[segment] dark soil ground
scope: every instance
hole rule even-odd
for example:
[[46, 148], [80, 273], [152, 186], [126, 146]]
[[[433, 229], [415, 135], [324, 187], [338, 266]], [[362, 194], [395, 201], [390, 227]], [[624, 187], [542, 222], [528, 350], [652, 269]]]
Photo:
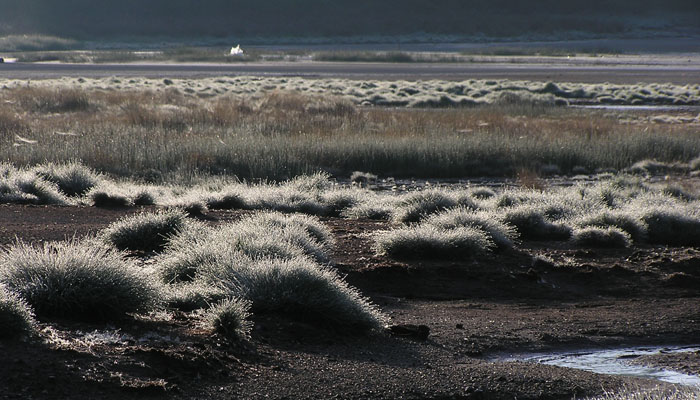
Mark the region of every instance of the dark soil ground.
[[[410, 335], [381, 334], [362, 338], [320, 327], [290, 321], [279, 315], [255, 315], [251, 342], [243, 344], [228, 343], [199, 328], [192, 316], [180, 313], [158, 313], [103, 325], [41, 319], [41, 338], [24, 342], [0, 342], [0, 399], [148, 398], [299, 398], [570, 399], [628, 385], [657, 385], [647, 381], [522, 362], [492, 362], [494, 354], [640, 344], [697, 344], [700, 340], [700, 248], [635, 247], [623, 250], [576, 249], [565, 243], [525, 242], [516, 250], [452, 262], [398, 261], [373, 254], [371, 232], [391, 227], [385, 222], [326, 219], [338, 242], [332, 261], [340, 273], [390, 315], [392, 324], [426, 325], [430, 330], [427, 340]], [[113, 209], [0, 205], [0, 244], [7, 245], [18, 239], [33, 243], [48, 240], [61, 240], [94, 232], [135, 209]], [[699, 354], [651, 356], [643, 361], [691, 373], [700, 373]], [[240, 212], [209, 212], [205, 218], [213, 224], [239, 217]]]

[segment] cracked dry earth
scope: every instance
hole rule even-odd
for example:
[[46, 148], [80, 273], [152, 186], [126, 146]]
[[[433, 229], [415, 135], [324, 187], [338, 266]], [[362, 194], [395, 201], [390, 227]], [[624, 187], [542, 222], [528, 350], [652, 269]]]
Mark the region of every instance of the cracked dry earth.
[[[391, 228], [388, 222], [323, 218], [338, 240], [333, 256], [334, 267], [391, 317], [391, 323], [425, 325], [431, 329], [427, 340], [383, 334], [364, 338], [292, 321], [278, 315], [255, 315], [251, 342], [243, 344], [227, 343], [200, 329], [192, 316], [181, 313], [158, 313], [130, 318], [107, 326], [59, 320], [41, 320], [41, 338], [25, 342], [0, 342], [0, 399], [177, 398], [187, 399], [278, 398], [395, 399], [399, 398], [470, 399], [564, 399], [601, 393], [623, 386], [656, 386], [658, 382], [597, 374], [576, 370], [522, 362], [493, 362], [494, 354], [642, 344], [697, 344], [700, 333], [700, 249], [644, 246], [621, 250], [586, 250], [555, 242], [525, 242], [516, 250], [455, 262], [397, 261], [373, 254], [371, 232]], [[112, 209], [65, 207], [1, 205], [0, 210], [0, 244], [7, 245], [18, 239], [33, 243], [91, 234], [137, 209]], [[650, 357], [641, 361], [693, 373], [700, 371], [698, 354]], [[242, 211], [210, 211], [205, 219], [214, 224], [238, 218]]]

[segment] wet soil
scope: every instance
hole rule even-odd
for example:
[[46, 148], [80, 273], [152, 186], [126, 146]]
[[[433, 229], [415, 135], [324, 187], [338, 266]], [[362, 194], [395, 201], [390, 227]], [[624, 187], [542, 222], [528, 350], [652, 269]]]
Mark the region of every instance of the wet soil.
[[675, 353], [664, 353], [642, 356], [634, 359], [631, 362], [642, 365], [660, 367], [691, 375], [700, 375], [700, 351], [693, 351], [695, 352]]
[[[394, 260], [373, 253], [371, 233], [392, 227], [388, 222], [323, 218], [338, 240], [333, 256], [333, 267], [381, 308], [396, 325], [426, 325], [430, 330], [427, 340], [384, 334], [361, 337], [288, 320], [279, 315], [255, 315], [251, 341], [243, 344], [229, 343], [201, 329], [193, 315], [178, 313], [138, 316], [106, 325], [41, 319], [41, 338], [23, 342], [0, 342], [0, 399], [125, 398], [375, 398], [569, 399], [629, 385], [658, 385], [653, 382], [522, 362], [491, 362], [492, 355], [507, 352], [543, 351], [585, 347], [649, 344], [696, 344], [700, 335], [700, 248], [638, 247], [621, 250], [578, 249], [565, 242], [525, 242], [516, 249], [475, 258], [447, 262]], [[0, 244], [8, 245], [18, 239], [33, 243], [91, 234], [137, 209], [110, 209], [67, 207], [1, 205], [0, 210]], [[700, 371], [698, 355], [657, 357], [649, 362], [692, 373]], [[213, 225], [241, 217], [240, 211], [210, 211], [204, 219]]]

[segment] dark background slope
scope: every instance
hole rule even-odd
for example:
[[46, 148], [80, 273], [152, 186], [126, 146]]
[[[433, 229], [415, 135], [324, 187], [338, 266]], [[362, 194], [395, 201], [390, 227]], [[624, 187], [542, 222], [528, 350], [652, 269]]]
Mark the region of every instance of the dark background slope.
[[613, 34], [650, 31], [658, 32], [700, 29], [700, 3], [696, 0], [586, 0], [547, 0], [529, 1], [507, 0], [202, 0], [61, 0], [0, 0], [0, 34], [39, 33], [82, 39], [133, 36], [203, 37], [248, 36], [334, 36], [405, 35], [420, 32], [435, 34], [478, 35], [501, 37], [535, 34], [544, 35], [562, 32], [579, 32], [597, 34]]

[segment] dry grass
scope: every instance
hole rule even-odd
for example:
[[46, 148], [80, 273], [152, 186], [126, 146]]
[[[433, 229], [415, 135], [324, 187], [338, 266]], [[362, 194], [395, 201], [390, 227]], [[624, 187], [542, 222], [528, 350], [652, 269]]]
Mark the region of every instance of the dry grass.
[[[323, 97], [313, 94], [326, 88], [320, 83], [306, 94], [275, 90], [237, 95], [224, 95], [223, 84], [201, 81], [185, 81], [175, 84], [161, 83], [148, 89], [123, 89], [138, 84], [113, 78], [105, 84], [110, 90], [79, 88], [74, 81], [68, 91], [41, 87], [17, 88], [0, 91], [0, 100], [7, 105], [0, 114], [0, 159], [20, 165], [30, 165], [47, 161], [62, 162], [76, 159], [97, 170], [123, 176], [136, 176], [150, 170], [155, 178], [175, 174], [180, 178], [202, 173], [235, 175], [241, 178], [284, 179], [322, 169], [347, 176], [353, 171], [360, 170], [380, 175], [428, 177], [514, 176], [519, 170], [522, 181], [537, 187], [536, 176], [522, 171], [571, 173], [576, 170], [623, 169], [640, 160], [653, 159], [665, 162], [687, 162], [700, 154], [700, 141], [697, 137], [697, 123], [659, 124], [643, 120], [630, 123], [598, 112], [541, 106], [526, 103], [441, 110], [405, 110], [358, 107], [345, 97]], [[206, 91], [200, 87], [212, 83]]]

